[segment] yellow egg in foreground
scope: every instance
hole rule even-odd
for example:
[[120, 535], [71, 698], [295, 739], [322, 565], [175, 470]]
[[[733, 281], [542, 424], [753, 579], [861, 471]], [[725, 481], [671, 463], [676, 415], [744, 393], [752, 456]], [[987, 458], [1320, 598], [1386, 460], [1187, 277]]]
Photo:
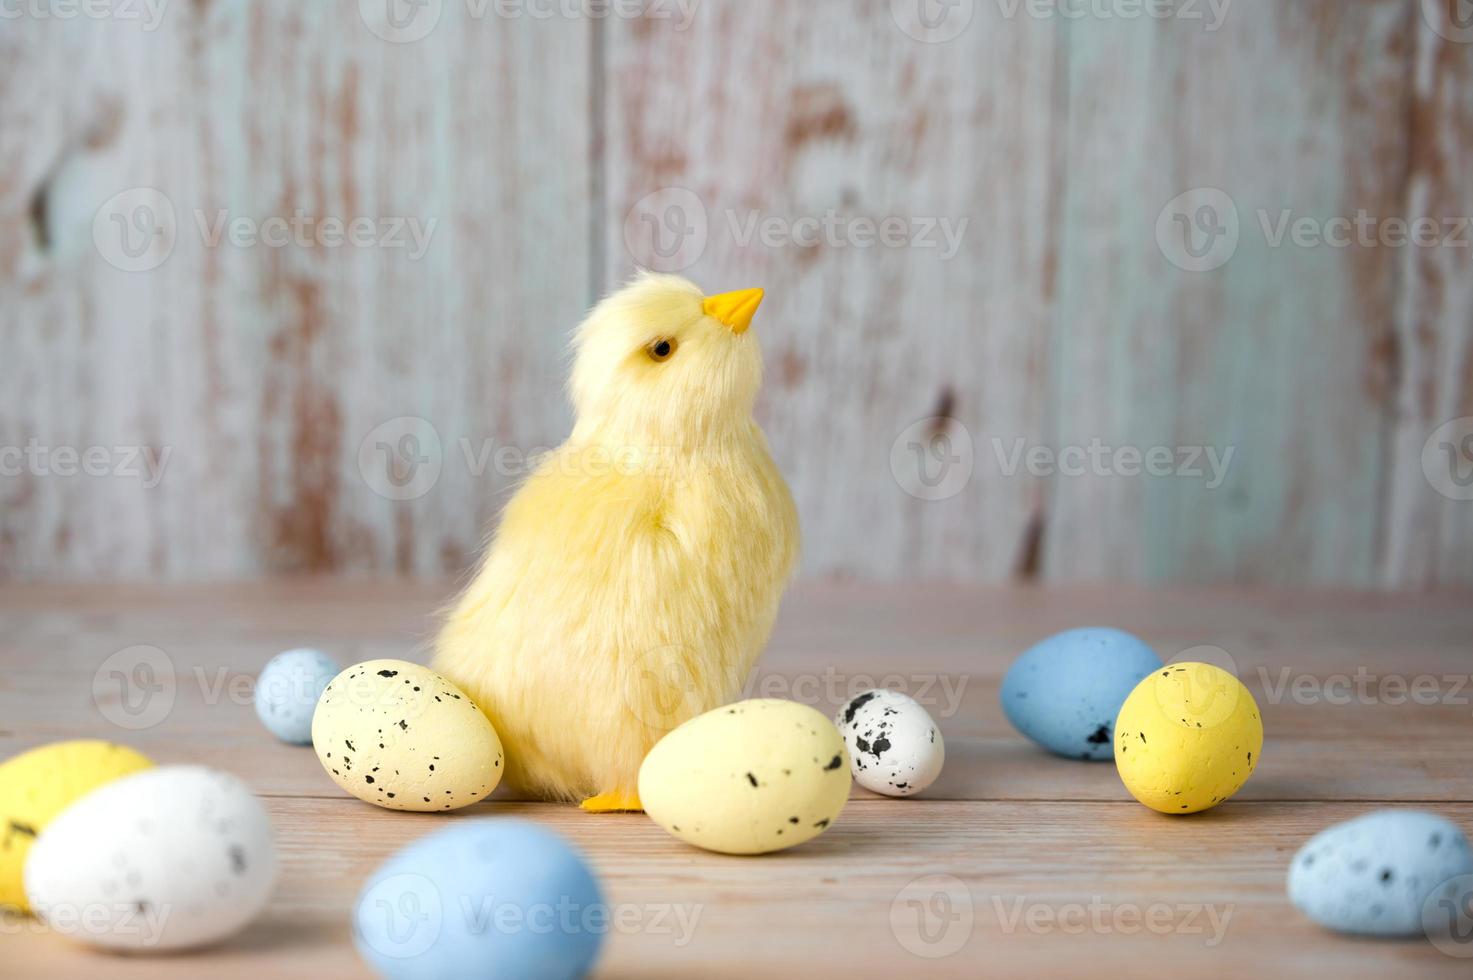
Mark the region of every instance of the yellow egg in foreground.
[[405, 661], [385, 659], [360, 663], [344, 670], [327, 685], [317, 702], [312, 721], [312, 744], [325, 771], [339, 786], [359, 799], [388, 809], [427, 812], [454, 810], [477, 802], [495, 790], [504, 771], [502, 743], [489, 719], [463, 691], [429, 668]]
[[1131, 794], [1144, 805], [1166, 814], [1185, 814], [1206, 810], [1232, 797], [1254, 771], [1262, 751], [1263, 729], [1258, 707], [1248, 689], [1233, 674], [1207, 663], [1174, 663], [1155, 671], [1139, 683], [1125, 701], [1114, 724], [1115, 760], [1120, 777]]
[[848, 798], [851, 784], [849, 761], [841, 735], [829, 719], [811, 707], [781, 699], [753, 699], [715, 709], [689, 720], [665, 736], [646, 756], [639, 774], [639, 795], [647, 815], [672, 835], [705, 849], [732, 854], [756, 854], [784, 849], [811, 839], [832, 825]]
[[0, 764], [0, 906], [11, 906], [24, 910], [28, 909], [23, 880], [24, 864], [36, 836], [69, 805], [103, 784], [153, 766], [151, 760], [131, 748], [100, 740], [74, 740], [45, 745], [20, 754]]

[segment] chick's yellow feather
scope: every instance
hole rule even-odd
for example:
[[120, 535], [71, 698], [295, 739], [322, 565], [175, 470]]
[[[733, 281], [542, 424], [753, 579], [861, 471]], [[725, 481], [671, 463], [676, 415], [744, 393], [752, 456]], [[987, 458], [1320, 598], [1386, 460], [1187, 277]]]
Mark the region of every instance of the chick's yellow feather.
[[690, 717], [735, 699], [766, 641], [799, 546], [796, 509], [751, 413], [761, 376], [760, 351], [743, 318], [739, 329], [711, 314], [736, 304], [709, 303], [696, 286], [678, 277], [646, 274], [599, 304], [579, 329], [570, 387], [577, 418], [569, 440], [545, 458], [509, 503], [477, 575], [453, 607], [437, 640], [434, 667], [474, 697], [492, 720], [506, 748], [507, 782], [531, 796], [571, 800], [593, 797], [592, 808], [637, 808], [637, 775], [645, 754], [661, 736]]

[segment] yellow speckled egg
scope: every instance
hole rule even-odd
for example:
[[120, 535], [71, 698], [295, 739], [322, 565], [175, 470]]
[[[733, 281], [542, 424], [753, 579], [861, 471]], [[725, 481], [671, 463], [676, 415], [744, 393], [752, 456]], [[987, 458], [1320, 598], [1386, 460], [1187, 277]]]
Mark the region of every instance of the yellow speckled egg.
[[504, 770], [501, 741], [488, 718], [458, 687], [426, 667], [409, 662], [385, 659], [361, 663], [344, 670], [327, 685], [317, 703], [312, 720], [312, 742], [321, 764], [338, 785], [361, 800], [390, 809], [416, 811], [450, 811], [479, 801], [495, 789]]
[[1248, 689], [1232, 674], [1214, 665], [1203, 663], [1173, 663], [1153, 672], [1137, 685], [1122, 706], [1115, 724], [1115, 761], [1124, 785], [1140, 803], [1166, 814], [1185, 814], [1208, 809], [1232, 797], [1254, 771], [1262, 749], [1263, 729], [1258, 707]]
[[851, 784], [849, 762], [841, 735], [830, 720], [811, 707], [785, 700], [756, 698], [713, 710], [685, 722], [658, 742], [645, 758], [639, 776], [639, 794], [647, 815], [674, 836], [702, 848], [730, 854], [756, 854], [788, 848], [817, 836], [834, 822], [848, 798]]
[[103, 784], [153, 766], [148, 758], [128, 747], [99, 740], [74, 740], [45, 745], [20, 754], [0, 764], [0, 904], [27, 910], [23, 879], [24, 862], [38, 833], [69, 805]]

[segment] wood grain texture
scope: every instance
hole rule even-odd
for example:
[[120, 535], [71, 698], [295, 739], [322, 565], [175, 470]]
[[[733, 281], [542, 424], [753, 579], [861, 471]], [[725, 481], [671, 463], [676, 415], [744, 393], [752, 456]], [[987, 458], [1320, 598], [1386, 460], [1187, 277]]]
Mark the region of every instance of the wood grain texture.
[[[999, 473], [981, 439], [991, 431], [1041, 439], [1046, 382], [1043, 359], [1054, 262], [1051, 205], [1060, 178], [1057, 140], [1059, 36], [1054, 23], [1004, 19], [984, 4], [967, 30], [949, 44], [924, 44], [901, 31], [886, 4], [769, 5], [760, 17], [732, 5], [704, 8], [685, 31], [655, 20], [611, 22], [607, 45], [608, 109], [606, 244], [608, 277], [617, 283], [637, 265], [686, 273], [712, 291], [761, 284], [769, 293], [756, 325], [769, 365], [759, 416], [793, 488], [803, 520], [807, 573], [893, 580], [905, 576], [1002, 578], [1017, 569], [1042, 482]], [[949, 477], [964, 486], [937, 485], [939, 500], [915, 496], [922, 469], [936, 482]], [[874, 229], [888, 218], [897, 222], [896, 246], [878, 243]], [[929, 440], [949, 439], [954, 464], [932, 457]]]
[[1411, 81], [1411, 130], [1406, 212], [1410, 220], [1430, 220], [1448, 239], [1435, 246], [1405, 249], [1401, 264], [1402, 289], [1395, 322], [1397, 345], [1402, 364], [1391, 433], [1384, 581], [1422, 587], [1473, 581], [1473, 550], [1464, 545], [1473, 531], [1473, 508], [1467, 490], [1473, 483], [1473, 442], [1462, 441], [1473, 432], [1473, 234], [1466, 223], [1473, 217], [1473, 191], [1467, 176], [1473, 169], [1473, 30], [1463, 5], [1428, 2], [1415, 22]]
[[[1263, 227], [1277, 228], [1283, 214], [1322, 223], [1363, 210], [1380, 217], [1398, 212], [1405, 164], [1405, 82], [1410, 8], [1394, 1], [1346, 4], [1233, 4], [1216, 32], [1197, 20], [1082, 23], [1070, 30], [1070, 170], [1063, 221], [1054, 397], [1058, 442], [1067, 446], [1204, 447], [1232, 460], [1216, 488], [1205, 460], [1196, 464], [1202, 475], [1135, 478], [1091, 473], [1053, 483], [1047, 567], [1061, 577], [1371, 583], [1377, 567], [1376, 529], [1391, 369], [1384, 361], [1395, 295], [1396, 254], [1389, 248], [1277, 245]], [[1215, 190], [1217, 206], [1203, 216], [1195, 199], [1184, 211], [1198, 249], [1217, 241], [1202, 270], [1188, 269], [1179, 227], [1159, 236], [1157, 221], [1178, 195], [1202, 188]], [[1203, 222], [1228, 230], [1211, 240], [1201, 231]]]
[[[709, 854], [683, 845], [638, 815], [591, 816], [574, 808], [517, 802], [502, 793], [449, 817], [391, 812], [350, 800], [323, 774], [310, 750], [283, 746], [261, 731], [249, 704], [249, 681], [274, 651], [304, 642], [321, 646], [343, 660], [409, 655], [447, 585], [298, 580], [237, 587], [15, 587], [0, 593], [0, 758], [51, 740], [92, 735], [133, 743], [160, 762], [213, 764], [240, 774], [264, 797], [278, 836], [283, 869], [271, 907], [243, 934], [216, 948], [179, 956], [122, 958], [94, 953], [16, 919], [4, 919], [7, 975], [27, 977], [369, 976], [349, 944], [351, 906], [371, 870], [406, 842], [457, 820], [516, 815], [565, 834], [589, 855], [615, 908], [630, 907], [642, 927], [610, 934], [597, 973], [606, 977], [779, 976], [975, 976], [981, 962], [990, 976], [1238, 976], [1271, 964], [1274, 976], [1466, 976], [1466, 964], [1420, 941], [1375, 942], [1341, 937], [1319, 929], [1287, 905], [1283, 875], [1293, 852], [1322, 827], [1384, 805], [1417, 805], [1473, 827], [1473, 776], [1465, 762], [1473, 691], [1444, 679], [1468, 676], [1473, 607], [1465, 598], [1200, 590], [806, 587], [786, 607], [751, 693], [793, 697], [829, 710], [855, 685], [895, 684], [929, 704], [947, 739], [947, 767], [938, 786], [915, 800], [883, 800], [858, 789], [831, 831], [793, 851], [754, 859]], [[1014, 655], [1046, 632], [1086, 622], [1109, 622], [1138, 632], [1168, 658], [1209, 643], [1231, 658], [1264, 710], [1264, 763], [1232, 802], [1191, 818], [1162, 817], [1129, 800], [1112, 767], [1048, 757], [1007, 727], [997, 706], [997, 682]], [[99, 669], [115, 652], [149, 644], [168, 658], [172, 705], [146, 728], [119, 728], [119, 689]], [[1370, 700], [1276, 699], [1269, 694], [1283, 668], [1319, 683], [1363, 670], [1376, 678], [1439, 677], [1437, 703], [1416, 704], [1375, 683]], [[933, 937], [957, 937], [956, 952], [917, 942], [913, 901], [936, 903], [946, 894], [957, 918], [932, 922]], [[1154, 906], [1167, 925], [1153, 933], [1139, 919]]]
[[[8, 63], [6, 158], [15, 162], [4, 199], [3, 326], [6, 383], [0, 386], [0, 445], [148, 446], [171, 451], [162, 481], [23, 473], [6, 479], [1, 564], [10, 575], [187, 578], [348, 569], [435, 574], [468, 564], [501, 495], [523, 469], [492, 454], [506, 445], [524, 454], [561, 438], [568, 416], [560, 395], [564, 331], [586, 305], [586, 278], [570, 287], [563, 270], [588, 266], [588, 20], [520, 20], [512, 28], [449, 3], [425, 38], [390, 44], [369, 30], [355, 3], [170, 4], [154, 31], [123, 20], [7, 19], [18, 60]], [[175, 216], [163, 263], [142, 272], [113, 268], [117, 242], [94, 246], [93, 218], [117, 192], [142, 187], [160, 222], [166, 206]], [[394, 484], [386, 467], [423, 456], [440, 470], [430, 493]], [[330, 245], [325, 222], [368, 221], [361, 245]], [[252, 222], [260, 237], [214, 239], [222, 215]]]
[[[563, 341], [590, 301], [639, 263], [680, 268], [712, 290], [760, 283], [768, 380], [758, 411], [801, 505], [807, 576], [866, 579], [1128, 579], [1423, 587], [1473, 583], [1473, 503], [1439, 494], [1422, 469], [1423, 447], [1442, 423], [1473, 416], [1469, 248], [1269, 245], [1264, 220], [1467, 216], [1473, 45], [1434, 0], [1175, 3], [1172, 17], [1064, 16], [1062, 7], [984, 2], [945, 6], [956, 36], [928, 44], [907, 33], [906, 4], [656, 3], [641, 17], [534, 16], [518, 5], [448, 2], [409, 8], [432, 19], [423, 38], [397, 44], [376, 34], [368, 3], [167, 3], [160, 21], [22, 16], [0, 35], [0, 530], [0, 576], [19, 579], [227, 578], [296, 571], [428, 575], [463, 572], [530, 455], [566, 435]], [[1240, 218], [1237, 250], [1220, 269], [1186, 272], [1163, 254], [1155, 223], [1175, 194], [1202, 186], [1223, 190]], [[427, 245], [340, 247], [205, 244], [222, 210], [231, 218], [331, 221], [417, 222]], [[1075, 452], [1103, 447], [1231, 450], [1225, 479], [1077, 474], [1027, 466], [1026, 451]], [[134, 273], [109, 265], [141, 202], [173, 211], [164, 262]], [[704, 224], [669, 256], [652, 253], [646, 219], [669, 220], [674, 188], [690, 192]], [[98, 448], [108, 475], [60, 475], [65, 461], [14, 464], [30, 446], [79, 454]], [[167, 463], [156, 486], [135, 456], [140, 449]], [[897, 245], [871, 244], [885, 218], [899, 219]]]

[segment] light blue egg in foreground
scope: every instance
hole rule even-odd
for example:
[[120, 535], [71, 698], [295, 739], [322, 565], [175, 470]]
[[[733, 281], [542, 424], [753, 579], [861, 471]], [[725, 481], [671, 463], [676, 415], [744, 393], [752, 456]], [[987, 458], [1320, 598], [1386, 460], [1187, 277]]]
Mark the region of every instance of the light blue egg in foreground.
[[1091, 760], [1113, 760], [1113, 725], [1123, 703], [1140, 681], [1163, 664], [1160, 657], [1142, 641], [1129, 633], [1109, 628], [1081, 628], [1057, 634], [1024, 651], [1007, 672], [1001, 688], [1001, 705], [1010, 722], [1024, 735], [1053, 752], [1073, 758]]
[[597, 882], [582, 857], [558, 835], [526, 820], [492, 818], [465, 821], [417, 840], [396, 853], [371, 876], [358, 900], [354, 917], [354, 942], [363, 958], [386, 980], [438, 980], [449, 977], [471, 980], [514, 977], [529, 980], [569, 980], [585, 975], [592, 967], [612, 919]]
[[1473, 858], [1466, 835], [1454, 824], [1438, 815], [1408, 810], [1380, 810], [1328, 827], [1305, 844], [1293, 858], [1288, 875], [1288, 894], [1293, 904], [1318, 924], [1343, 933], [1388, 936], [1411, 936], [1424, 934], [1424, 915], [1429, 916], [1428, 933], [1441, 911], [1445, 926], [1447, 914], [1438, 907], [1444, 890], [1456, 890], [1447, 906], [1462, 915], [1473, 883]]
[[316, 704], [324, 688], [342, 669], [334, 660], [320, 651], [309, 649], [295, 649], [280, 654], [270, 660], [257, 678], [254, 699], [257, 715], [268, 730], [282, 741], [293, 744], [310, 744], [312, 719]]

